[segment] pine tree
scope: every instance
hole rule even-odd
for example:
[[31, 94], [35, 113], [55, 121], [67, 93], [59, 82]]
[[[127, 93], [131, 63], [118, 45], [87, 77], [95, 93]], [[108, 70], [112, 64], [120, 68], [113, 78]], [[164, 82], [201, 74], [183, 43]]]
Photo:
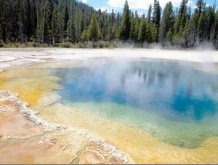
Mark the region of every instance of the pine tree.
[[113, 25], [110, 17], [108, 16], [104, 19], [103, 23], [103, 27], [101, 28], [102, 30], [102, 36], [103, 40], [108, 41], [110, 41], [112, 37], [111, 38], [112, 31], [112, 27]]
[[87, 30], [84, 30], [81, 36], [82, 41], [88, 41], [89, 39], [89, 35]]
[[124, 7], [122, 22], [121, 27], [120, 35], [120, 39], [124, 40], [128, 40], [130, 35], [131, 22], [130, 17], [130, 13], [129, 6], [127, 0], [126, 1]]
[[179, 32], [181, 33], [184, 29], [186, 24], [187, 18], [187, 4], [188, 0], [182, 0], [182, 2], [180, 6], [180, 8], [178, 14], [176, 18], [175, 27], [175, 33], [179, 33]]
[[197, 7], [196, 12], [200, 15], [206, 4], [204, 4], [203, 0], [198, 0], [196, 4]]
[[70, 17], [71, 21], [71, 42], [75, 43], [76, 41], [76, 33], [75, 20], [76, 20], [75, 15], [76, 10], [75, 9], [76, 7], [74, 3], [72, 3], [71, 10], [71, 19]]
[[160, 24], [161, 14], [161, 8], [158, 0], [154, 0], [153, 12], [152, 19], [153, 23], [157, 25], [158, 28]]
[[34, 0], [21, 0], [22, 5], [21, 6], [21, 11], [23, 26], [23, 36], [25, 39], [26, 40], [33, 41], [35, 37], [36, 33], [37, 16], [36, 5], [37, 2]]
[[95, 15], [93, 15], [89, 26], [88, 29], [88, 33], [89, 39], [93, 41], [97, 41], [99, 38], [100, 40], [101, 34], [98, 22]]
[[173, 28], [169, 29], [168, 33], [167, 31], [166, 39], [168, 42], [172, 42], [174, 33], [173, 34], [173, 29], [171, 29]]
[[137, 40], [138, 35], [137, 30], [138, 27], [136, 27], [136, 21], [137, 21], [134, 17], [133, 15], [131, 19], [131, 24], [130, 37], [131, 40]]
[[158, 40], [158, 36], [159, 32], [157, 26], [156, 25], [152, 23], [151, 25], [150, 23], [149, 30], [149, 34], [150, 32], [149, 36], [149, 40], [150, 42], [149, 43], [157, 42]]
[[173, 7], [171, 2], [170, 2], [168, 3], [167, 3], [164, 9], [162, 18], [160, 26], [160, 42], [163, 42], [161, 43], [165, 42], [168, 31], [171, 30], [171, 33], [173, 28], [174, 22], [174, 18]]
[[71, 38], [72, 28], [72, 23], [70, 19], [68, 19], [67, 26], [65, 33], [65, 39], [67, 42], [71, 42]]
[[65, 7], [64, 21], [64, 30], [66, 33], [68, 23], [69, 21], [69, 14], [67, 4]]
[[216, 49], [218, 49], [218, 10], [215, 14], [215, 24], [214, 35], [214, 39], [213, 43]]
[[150, 24], [151, 21], [151, 16], [152, 10], [152, 6], [150, 5], [148, 10], [147, 19]]
[[186, 43], [188, 44], [185, 44], [189, 46], [187, 47], [192, 47], [196, 45], [198, 38], [198, 24], [199, 16], [198, 12], [196, 12], [190, 17], [192, 18], [188, 21], [188, 25], [185, 30], [185, 35]]
[[190, 7], [189, 5], [187, 15], [187, 20], [191, 20], [192, 12], [192, 7], [190, 3]]
[[3, 22], [1, 17], [1, 13], [0, 16], [0, 45], [2, 41], [3, 43], [3, 33], [2, 22]]
[[59, 25], [58, 27], [59, 23], [59, 16], [58, 7], [59, 6], [55, 5], [54, 8], [52, 15], [51, 27], [52, 29], [52, 41], [53, 45], [56, 43], [60, 42], [59, 37]]
[[206, 26], [207, 28], [205, 29], [206, 35], [206, 40], [209, 41], [211, 40], [213, 31], [215, 24], [215, 14], [214, 10], [212, 6], [209, 6], [205, 8], [206, 14]]
[[158, 42], [159, 36], [160, 18], [161, 20], [161, 8], [158, 0], [154, 0], [153, 12], [152, 17], [152, 21], [155, 26], [152, 28], [156, 28], [152, 30], [154, 30], [154, 33], [153, 31], [152, 35], [154, 38], [154, 42]]
[[202, 12], [201, 12], [198, 22], [198, 36], [201, 41], [203, 41], [203, 40], [205, 37], [205, 32], [206, 28], [205, 30], [206, 22], [206, 12], [204, 11]]
[[111, 40], [113, 40], [117, 38], [118, 37], [116, 27], [116, 16], [114, 12], [114, 10], [112, 10], [111, 19], [112, 24], [111, 35]]
[[17, 11], [18, 13], [17, 12], [18, 20], [17, 22], [18, 26], [18, 30], [19, 28], [18, 33], [18, 38], [17, 38], [19, 42], [23, 43], [25, 39], [24, 29], [24, 25], [23, 16], [22, 4], [20, 0], [17, 1], [18, 5]]
[[82, 30], [81, 29], [82, 15], [81, 10], [80, 10], [76, 8], [77, 9], [73, 9], [75, 10], [74, 14], [73, 18], [74, 16], [74, 20], [75, 32], [75, 40], [76, 42], [80, 41]]
[[[3, 37], [3, 28], [4, 30], [3, 26], [4, 14], [4, 7], [0, 13], [0, 46], [2, 44], [4, 40]], [[3, 1], [0, 1], [0, 6], [4, 6], [4, 5]]]
[[111, 36], [112, 34], [112, 38], [113, 40], [118, 38], [119, 37], [119, 33], [117, 29], [119, 28], [115, 25], [113, 25], [112, 30], [111, 34], [112, 32]]
[[146, 23], [144, 18], [142, 18], [141, 21], [139, 28], [138, 39], [141, 43], [145, 41], [147, 37], [147, 32]]
[[43, 1], [44, 2], [37, 1], [37, 39], [38, 43], [44, 43], [44, 34], [45, 20], [46, 6], [47, 0]]
[[52, 44], [52, 24], [51, 26], [52, 19], [53, 7], [53, 3], [49, 0], [48, 0], [46, 4], [44, 19], [44, 41], [49, 44]]

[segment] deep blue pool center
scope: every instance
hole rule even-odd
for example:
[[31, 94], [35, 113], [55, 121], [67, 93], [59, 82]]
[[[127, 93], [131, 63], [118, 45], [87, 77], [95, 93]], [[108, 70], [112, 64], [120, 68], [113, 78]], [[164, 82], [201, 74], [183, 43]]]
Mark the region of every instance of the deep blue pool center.
[[218, 75], [216, 71], [212, 72], [203, 71], [201, 64], [193, 64], [186, 62], [180, 62], [151, 60], [131, 61], [113, 60], [96, 60], [87, 65], [74, 68], [57, 69], [56, 72], [61, 78], [61, 87], [59, 93], [63, 99], [73, 102], [112, 102], [118, 104], [136, 107], [144, 111], [150, 111], [171, 120], [190, 121], [199, 121], [204, 119], [205, 117], [215, 115], [217, 112], [218, 94]]

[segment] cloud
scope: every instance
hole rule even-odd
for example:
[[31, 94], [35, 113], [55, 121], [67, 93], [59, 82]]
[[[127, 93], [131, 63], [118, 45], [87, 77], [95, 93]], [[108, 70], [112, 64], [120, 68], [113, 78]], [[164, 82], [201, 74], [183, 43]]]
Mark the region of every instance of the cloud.
[[87, 3], [87, 0], [80, 0], [81, 2], [86, 3]]
[[[137, 9], [135, 10], [141, 9], [146, 10], [148, 9], [150, 4], [153, 4], [154, 1], [152, 0], [128, 0], [128, 2], [131, 10], [132, 9]], [[108, 0], [108, 5], [113, 8], [123, 8], [125, 1], [126, 0]], [[181, 0], [171, 0], [171, 1], [174, 7], [179, 7], [181, 2]], [[161, 7], [164, 7], [170, 0], [159, 0]], [[193, 0], [189, 1], [189, 4], [193, 4]]]
[[[100, 10], [99, 9], [103, 12], [112, 13], [113, 8], [105, 7], [101, 7], [99, 8], [95, 8], [96, 10]], [[116, 12], [116, 10], [113, 11]]]

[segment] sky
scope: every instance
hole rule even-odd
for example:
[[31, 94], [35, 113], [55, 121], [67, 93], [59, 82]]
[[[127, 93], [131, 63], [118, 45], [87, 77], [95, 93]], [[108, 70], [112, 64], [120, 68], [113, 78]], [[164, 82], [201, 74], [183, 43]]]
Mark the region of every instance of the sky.
[[[113, 9], [116, 11], [122, 11], [123, 5], [124, 7], [125, 0], [79, 0], [95, 8], [96, 9], [100, 9], [106, 11], [104, 10], [110, 11]], [[153, 3], [154, 0], [128, 0], [129, 5], [131, 10], [137, 10], [140, 12], [147, 11], [150, 4], [154, 4]], [[172, 2], [174, 7], [179, 7], [181, 0], [172, 0], [170, 1]], [[170, 0], [159, 0], [161, 7], [163, 8], [167, 2], [169, 2]], [[196, 1], [196, 0], [189, 0], [189, 6], [191, 3], [191, 5], [194, 9]], [[203, 0], [208, 4], [214, 4], [214, 0]], [[217, 1], [218, 3], [218, 0]]]

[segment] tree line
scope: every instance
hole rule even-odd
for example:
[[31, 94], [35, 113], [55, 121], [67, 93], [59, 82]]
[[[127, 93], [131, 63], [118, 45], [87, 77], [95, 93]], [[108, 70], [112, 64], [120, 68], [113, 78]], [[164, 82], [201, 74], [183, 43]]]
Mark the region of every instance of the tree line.
[[91, 7], [81, 2], [74, 0], [0, 0], [1, 11], [0, 12], [0, 45], [10, 43], [25, 43], [30, 42], [39, 44], [58, 45], [62, 43], [70, 43], [74, 44], [84, 42], [91, 42], [95, 43], [99, 41], [113, 42], [119, 40], [127, 42], [131, 41], [137, 46], [142, 46], [145, 44], [159, 43], [163, 46], [174, 45], [174, 46], [193, 47], [203, 42], [209, 42], [218, 48], [218, 12], [216, 9], [216, 5], [211, 6], [207, 5], [203, 0], [198, 0], [195, 9], [188, 5], [188, 0], [182, 0], [179, 9], [173, 7], [172, 3], [168, 2], [162, 10], [158, 0], [154, 0], [154, 4], [149, 6], [148, 12], [140, 16], [137, 11], [133, 12], [129, 9], [128, 1], [125, 2], [124, 8], [122, 13], [112, 11], [110, 12], [98, 10], [97, 11]]

